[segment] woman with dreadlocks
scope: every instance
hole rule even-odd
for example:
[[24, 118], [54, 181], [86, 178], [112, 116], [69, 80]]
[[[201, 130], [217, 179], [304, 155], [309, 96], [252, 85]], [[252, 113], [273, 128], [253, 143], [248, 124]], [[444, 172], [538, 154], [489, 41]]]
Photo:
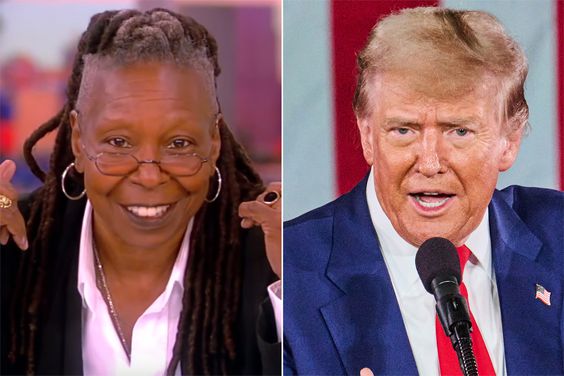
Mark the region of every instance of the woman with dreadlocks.
[[[10, 181], [16, 166], [10, 160], [0, 164], [0, 232], [2, 272], [2, 374], [241, 374], [280, 373], [280, 347], [272, 303], [280, 303], [274, 296], [268, 298], [267, 287], [280, 276], [280, 184], [273, 184], [265, 191], [243, 148], [234, 139], [221, 114], [216, 95], [216, 78], [219, 73], [216, 42], [206, 29], [193, 20], [161, 8], [143, 13], [134, 10], [105, 12], [95, 15], [80, 39], [63, 109], [30, 136], [23, 149], [31, 170], [45, 183], [41, 188], [16, 206], [17, 195]], [[48, 172], [42, 172], [31, 153], [34, 145], [47, 133], [58, 130]]]

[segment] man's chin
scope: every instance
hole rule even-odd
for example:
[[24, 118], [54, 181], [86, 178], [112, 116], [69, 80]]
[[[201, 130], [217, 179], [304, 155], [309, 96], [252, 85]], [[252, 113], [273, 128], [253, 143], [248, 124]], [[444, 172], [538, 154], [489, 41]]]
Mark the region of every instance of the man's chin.
[[398, 232], [402, 238], [414, 246], [419, 247], [424, 242], [430, 238], [436, 237], [440, 237], [448, 239], [451, 241], [456, 242], [459, 238], [457, 232], [446, 226], [441, 224], [435, 224], [427, 223], [417, 227], [407, 224], [402, 230]]

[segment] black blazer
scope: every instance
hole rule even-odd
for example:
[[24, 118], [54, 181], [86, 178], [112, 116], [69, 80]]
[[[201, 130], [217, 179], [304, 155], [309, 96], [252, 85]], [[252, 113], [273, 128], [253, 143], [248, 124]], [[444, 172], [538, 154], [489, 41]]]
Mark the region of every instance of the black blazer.
[[[78, 201], [66, 201], [62, 222], [54, 226], [63, 232], [56, 234], [54, 259], [47, 273], [48, 278], [50, 307], [42, 318], [41, 329], [38, 333], [36, 355], [36, 374], [82, 374], [81, 325], [81, 298], [77, 289], [78, 259], [81, 228], [86, 199]], [[237, 374], [280, 374], [281, 360], [281, 347], [277, 339], [276, 328], [271, 304], [267, 295], [267, 287], [276, 277], [270, 268], [265, 252], [262, 230], [256, 229], [244, 231], [242, 255], [243, 276], [240, 307], [236, 329], [237, 341]], [[18, 249], [14, 242], [10, 241], [0, 252], [1, 288], [1, 319], [2, 331], [0, 369], [2, 374], [23, 374], [26, 370], [19, 364], [13, 365], [8, 362], [7, 356], [9, 349], [9, 309], [11, 296], [18, 267], [24, 253]], [[29, 201], [24, 201], [19, 204], [24, 217], [29, 211]]]

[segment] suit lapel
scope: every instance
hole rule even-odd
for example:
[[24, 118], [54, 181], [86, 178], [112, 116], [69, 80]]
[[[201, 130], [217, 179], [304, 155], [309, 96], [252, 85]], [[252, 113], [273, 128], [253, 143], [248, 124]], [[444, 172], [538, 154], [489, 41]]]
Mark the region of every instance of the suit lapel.
[[376, 374], [416, 374], [417, 370], [399, 308], [387, 269], [381, 253], [375, 231], [372, 224], [365, 196], [366, 177], [353, 191], [339, 200], [334, 216], [333, 245], [326, 275], [344, 294], [321, 309], [322, 315], [328, 328], [347, 374], [358, 374], [363, 367], [369, 367]]
[[[506, 366], [508, 374], [557, 374], [562, 372], [562, 362], [547, 361], [547, 355], [556, 353], [560, 347], [560, 321], [559, 316], [562, 311], [562, 298], [564, 294], [560, 279], [544, 264], [538, 261], [543, 244], [520, 219], [509, 205], [495, 194], [490, 207], [490, 227], [493, 262], [500, 302], [503, 330]], [[550, 307], [535, 298], [535, 287], [537, 283], [552, 292]]]

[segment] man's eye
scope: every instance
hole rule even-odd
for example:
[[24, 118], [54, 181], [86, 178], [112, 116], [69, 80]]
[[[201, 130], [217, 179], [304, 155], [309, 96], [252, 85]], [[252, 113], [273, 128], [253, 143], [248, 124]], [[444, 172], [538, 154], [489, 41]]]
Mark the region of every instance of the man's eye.
[[127, 148], [132, 146], [123, 138], [117, 137], [115, 137], [107, 141], [112, 146], [120, 148]]
[[168, 148], [171, 149], [183, 149], [189, 147], [192, 143], [189, 141], [185, 139], [175, 139], [169, 144]]
[[457, 136], [465, 136], [470, 132], [467, 129], [463, 128], [457, 128], [455, 131]]
[[408, 128], [400, 127], [398, 128], [396, 128], [396, 132], [400, 134], [400, 135], [404, 135], [408, 134], [409, 130]]

